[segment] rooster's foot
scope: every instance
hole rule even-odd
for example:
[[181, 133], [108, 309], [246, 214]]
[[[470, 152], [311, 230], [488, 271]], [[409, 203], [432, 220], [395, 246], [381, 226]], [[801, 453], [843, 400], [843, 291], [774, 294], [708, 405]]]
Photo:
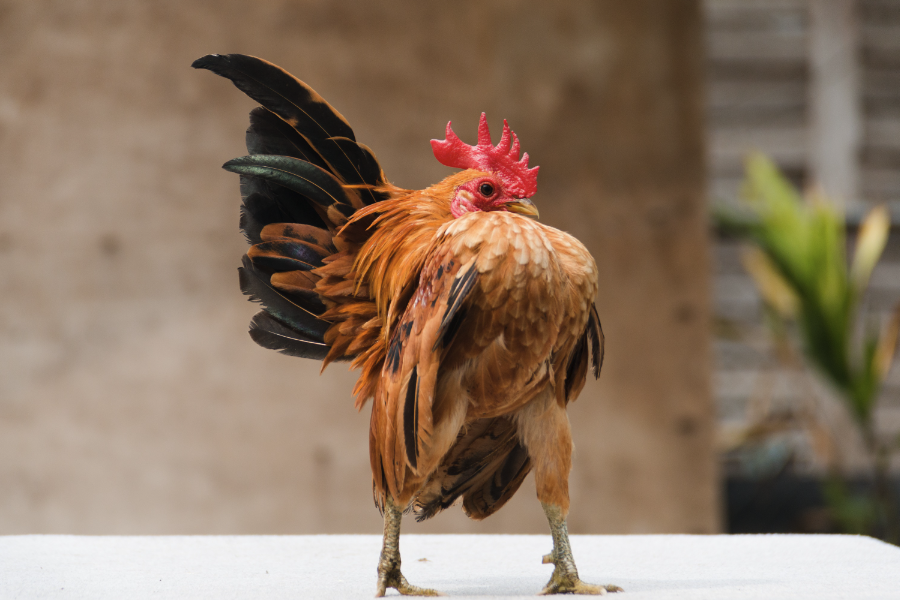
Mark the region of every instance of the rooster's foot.
[[384, 597], [388, 588], [396, 589], [401, 595], [422, 596], [444, 596], [439, 592], [433, 589], [423, 588], [409, 584], [401, 571], [401, 559], [399, 549], [399, 536], [402, 517], [402, 509], [389, 495], [384, 498], [384, 534], [382, 550], [377, 569], [378, 576], [376, 597]]
[[377, 590], [376, 597], [381, 597], [385, 596], [386, 590], [390, 588], [396, 589], [401, 595], [422, 596], [442, 596], [445, 595], [433, 589], [423, 588], [409, 584], [405, 577], [401, 572], [398, 566], [383, 568], [379, 564]]
[[550, 580], [539, 595], [564, 594], [599, 595], [614, 592], [620, 592], [624, 590], [617, 585], [596, 585], [583, 582], [578, 576], [569, 540], [567, 526], [563, 512], [559, 506], [542, 503], [546, 515], [549, 523], [554, 544], [554, 550], [543, 557], [543, 564], [554, 564], [555, 568]]
[[[601, 595], [613, 592], [620, 592], [624, 589], [614, 585], [598, 585], [586, 583], [579, 579], [577, 571], [563, 568], [557, 565], [548, 583], [538, 595], [568, 594], [591, 595]], [[555, 562], [551, 553], [543, 557], [545, 564]]]

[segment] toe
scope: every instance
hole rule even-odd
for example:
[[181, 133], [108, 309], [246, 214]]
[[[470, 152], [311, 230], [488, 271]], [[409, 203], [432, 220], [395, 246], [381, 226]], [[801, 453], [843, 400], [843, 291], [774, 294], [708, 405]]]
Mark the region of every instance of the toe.
[[586, 583], [576, 578], [568, 581], [551, 581], [538, 595], [572, 594], [581, 595], [603, 595], [613, 592], [619, 592], [624, 591], [620, 587], [613, 585], [602, 586]]
[[605, 595], [607, 592], [606, 588], [602, 586], [590, 584], [577, 580], [574, 585], [571, 593], [579, 595]]
[[446, 596], [434, 589], [422, 588], [407, 584], [404, 586], [399, 586], [398, 591], [401, 595], [418, 596], [431, 596], [429, 597]]
[[384, 597], [387, 588], [392, 588], [397, 590], [401, 595], [412, 596], [442, 596], [445, 595], [433, 589], [423, 588], [409, 584], [401, 572], [398, 569], [388, 575], [379, 579], [376, 597]]

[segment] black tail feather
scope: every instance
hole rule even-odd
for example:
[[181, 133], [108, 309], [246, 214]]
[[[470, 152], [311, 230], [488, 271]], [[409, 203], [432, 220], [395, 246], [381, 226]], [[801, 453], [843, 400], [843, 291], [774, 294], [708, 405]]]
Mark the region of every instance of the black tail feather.
[[[203, 68], [229, 79], [242, 91], [273, 113], [298, 132], [313, 149], [328, 163], [328, 168], [307, 156], [307, 160], [330, 170], [342, 183], [353, 184], [361, 183], [371, 186], [379, 186], [385, 183], [380, 167], [372, 169], [372, 162], [377, 166], [377, 161], [368, 148], [356, 143], [353, 131], [346, 119], [311, 88], [276, 65], [255, 57], [236, 54], [226, 55], [212, 55], [203, 56], [191, 65], [195, 68]], [[380, 195], [371, 190], [366, 196], [369, 202], [380, 200]]]
[[[243, 199], [243, 205], [254, 218], [254, 230], [258, 227], [259, 231], [266, 225], [273, 223], [304, 223], [325, 229], [329, 226], [307, 199], [293, 191], [260, 178], [248, 176], [241, 176], [241, 191]], [[254, 232], [245, 229], [245, 235], [249, 236]], [[252, 239], [253, 243], [258, 243], [259, 239]]]
[[287, 355], [322, 360], [327, 356], [329, 346], [323, 342], [307, 338], [300, 333], [286, 326], [272, 317], [269, 313], [263, 311], [256, 314], [251, 321], [249, 333], [251, 337], [256, 343], [265, 348], [275, 350]]
[[[296, 270], [307, 271], [323, 266], [324, 249], [318, 249], [309, 244], [299, 241], [278, 240], [264, 242], [254, 245], [247, 253], [255, 266], [271, 272], [282, 271], [292, 271]], [[283, 266], [275, 266], [264, 268], [260, 266], [272, 261], [272, 260], [285, 261]]]
[[389, 186], [371, 149], [357, 142], [353, 130], [342, 115], [312, 89], [276, 65], [254, 57], [234, 54], [205, 56], [193, 62], [192, 67], [206, 69], [231, 80], [235, 86], [262, 105], [251, 111], [246, 141], [250, 155], [227, 162], [224, 169], [240, 174], [242, 199], [240, 227], [251, 246], [239, 270], [241, 290], [253, 300], [261, 303], [265, 311], [252, 319], [250, 334], [260, 345], [296, 356], [324, 359], [328, 351], [323, 338], [331, 323], [318, 318], [327, 308], [315, 290], [315, 276], [308, 272], [323, 265], [326, 258], [337, 252], [332, 236], [361, 206], [386, 199], [390, 194], [380, 190]]
[[304, 160], [322, 168], [327, 168], [327, 164], [318, 153], [300, 133], [276, 115], [263, 107], [257, 107], [250, 112], [250, 126], [246, 133], [246, 143], [249, 154], [265, 154], [289, 156]]
[[243, 267], [238, 268], [241, 290], [254, 301], [259, 302], [267, 312], [280, 321], [313, 340], [324, 343], [324, 335], [331, 323], [320, 319], [313, 311], [303, 306], [272, 286], [268, 276], [256, 269], [246, 254], [243, 258]]
[[337, 252], [331, 233], [324, 229], [305, 224], [279, 223], [281, 224], [273, 224], [268, 231], [268, 235], [279, 238], [294, 239], [320, 248], [321, 252], [325, 252], [324, 256]]
[[334, 245], [334, 238], [328, 230], [301, 223], [286, 223], [279, 225], [272, 226], [277, 228], [277, 234], [281, 237], [290, 238], [318, 246], [333, 254], [338, 251]]
[[344, 204], [351, 208], [349, 199], [340, 183], [327, 171], [307, 162], [287, 156], [265, 155], [250, 155], [229, 160], [222, 166], [225, 170], [247, 176], [265, 179], [295, 192], [323, 207], [327, 207], [336, 204]]
[[248, 204], [255, 206], [258, 212], [263, 212], [265, 207], [268, 203], [273, 202], [257, 194], [253, 194], [245, 200], [240, 209], [240, 215], [239, 226], [248, 244], [255, 244], [261, 242], [261, 232], [267, 223], [262, 219], [257, 217], [255, 212]]
[[191, 67], [206, 69], [232, 81], [236, 87], [306, 135], [312, 142], [338, 136], [356, 139], [348, 122], [314, 90], [276, 65], [255, 57], [237, 54], [222, 55], [210, 54], [194, 61]]
[[[250, 154], [263, 154], [289, 156], [309, 162], [323, 169], [331, 171], [342, 183], [350, 185], [376, 186], [383, 185], [385, 180], [379, 164], [373, 153], [367, 146], [345, 137], [334, 137], [315, 148], [299, 133], [279, 117], [263, 107], [258, 107], [249, 113], [251, 124], [246, 133], [246, 145]], [[388, 198], [386, 193], [366, 188], [361, 191], [361, 199], [366, 205]], [[348, 161], [353, 169], [339, 168]]]
[[[385, 184], [384, 175], [376, 158], [369, 148], [350, 139], [341, 137], [334, 137], [329, 139], [329, 143], [322, 144], [318, 148], [322, 156], [329, 164], [334, 172], [345, 184], [354, 185], [381, 186]], [[389, 196], [383, 192], [379, 192], [371, 187], [362, 190], [361, 199], [366, 204], [371, 204], [385, 199]], [[345, 168], [348, 162], [351, 168]]]
[[293, 289], [289, 292], [279, 288], [279, 292], [283, 294], [287, 299], [304, 308], [310, 312], [318, 316], [325, 312], [328, 309], [322, 301], [320, 296], [313, 290], [301, 290]]

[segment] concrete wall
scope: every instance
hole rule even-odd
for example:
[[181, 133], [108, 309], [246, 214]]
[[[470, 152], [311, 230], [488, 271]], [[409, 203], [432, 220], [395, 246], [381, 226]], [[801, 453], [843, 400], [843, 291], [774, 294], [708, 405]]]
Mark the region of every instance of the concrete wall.
[[[0, 533], [284, 533], [381, 531], [380, 517], [372, 505], [367, 454], [368, 410], [356, 415], [349, 395], [355, 376], [336, 364], [320, 377], [317, 364], [257, 348], [245, 333], [253, 308], [239, 293], [235, 269], [245, 245], [237, 229], [238, 179], [218, 168], [227, 159], [244, 154], [243, 133], [252, 103], [223, 79], [188, 68], [193, 59], [210, 52], [240, 52], [266, 57], [306, 80], [351, 120], [358, 138], [375, 149], [390, 180], [404, 187], [423, 187], [451, 172], [433, 159], [427, 140], [441, 135], [448, 118], [470, 143], [482, 109], [496, 128], [507, 117], [542, 170], [537, 200], [545, 222], [569, 230], [588, 244], [602, 274], [598, 305], [609, 345], [603, 378], [590, 384], [570, 411], [577, 449], [572, 479], [572, 532], [714, 532], [719, 522], [712, 438], [714, 418], [709, 389], [707, 232], [704, 212], [700, 13], [697, 1], [561, 2], [372, 3], [368, 2], [15, 0], [0, 3], [0, 362]], [[483, 523], [468, 522], [457, 508], [405, 531], [544, 532], [546, 527], [530, 481], [506, 509]]]

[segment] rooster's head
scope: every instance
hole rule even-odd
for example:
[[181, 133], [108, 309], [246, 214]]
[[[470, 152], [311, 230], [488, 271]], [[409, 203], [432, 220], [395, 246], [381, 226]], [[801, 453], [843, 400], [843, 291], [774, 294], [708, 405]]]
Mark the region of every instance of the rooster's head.
[[530, 199], [536, 191], [536, 179], [539, 167], [528, 168], [528, 154], [524, 153], [519, 160], [519, 139], [505, 120], [502, 136], [498, 144], [493, 146], [485, 114], [482, 113], [479, 125], [478, 144], [474, 146], [467, 145], [454, 133], [449, 122], [446, 129], [446, 140], [431, 140], [434, 155], [442, 164], [467, 170], [451, 201], [451, 211], [455, 219], [470, 212], [504, 210], [535, 218], [539, 217], [537, 209]]

